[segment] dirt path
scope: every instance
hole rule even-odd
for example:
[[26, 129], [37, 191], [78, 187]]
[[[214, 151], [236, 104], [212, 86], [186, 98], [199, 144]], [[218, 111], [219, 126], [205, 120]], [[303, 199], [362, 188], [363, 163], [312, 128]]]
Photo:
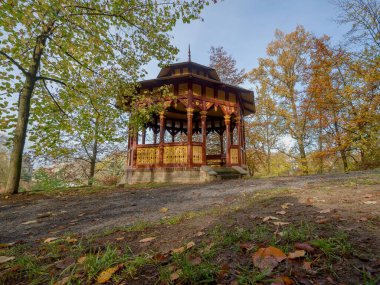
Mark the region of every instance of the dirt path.
[[[79, 233], [92, 233], [114, 227], [127, 226], [140, 221], [157, 221], [166, 216], [172, 216], [191, 211], [200, 211], [216, 205], [228, 205], [244, 194], [267, 189], [278, 188], [301, 189], [306, 190], [310, 187], [332, 184], [339, 185], [340, 181], [354, 183], [358, 179], [365, 180], [378, 179], [380, 174], [377, 170], [370, 172], [354, 172], [347, 174], [341, 174], [301, 177], [290, 177], [259, 179], [233, 180], [200, 185], [181, 185], [145, 190], [132, 190], [118, 189], [86, 194], [71, 192], [46, 195], [23, 195], [6, 198], [0, 197], [0, 243], [19, 241], [30, 242], [53, 235], [61, 235], [66, 232]], [[165, 214], [159, 211], [164, 207], [169, 209]]]

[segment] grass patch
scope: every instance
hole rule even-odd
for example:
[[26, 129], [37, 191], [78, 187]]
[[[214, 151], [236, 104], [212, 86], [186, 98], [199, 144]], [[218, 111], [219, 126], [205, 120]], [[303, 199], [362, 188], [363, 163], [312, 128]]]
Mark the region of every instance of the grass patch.
[[128, 258], [128, 254], [122, 254], [118, 249], [111, 245], [107, 245], [105, 251], [101, 253], [101, 252], [94, 254], [87, 255], [84, 264], [85, 269], [87, 273], [88, 280], [92, 280], [102, 271], [110, 267], [122, 262]]
[[321, 238], [312, 240], [311, 243], [313, 246], [317, 247], [327, 256], [329, 260], [338, 260], [342, 257], [352, 252], [352, 247], [348, 240], [348, 234], [342, 231], [338, 231], [334, 236], [326, 238]]

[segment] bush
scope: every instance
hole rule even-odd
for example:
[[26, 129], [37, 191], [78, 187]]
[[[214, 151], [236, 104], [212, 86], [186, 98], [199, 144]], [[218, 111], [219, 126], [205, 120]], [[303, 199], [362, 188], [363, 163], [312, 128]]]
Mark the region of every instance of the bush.
[[67, 184], [64, 180], [59, 177], [59, 172], [55, 173], [50, 172], [44, 169], [39, 169], [34, 173], [33, 178], [34, 182], [32, 188], [30, 189], [36, 191], [38, 190], [43, 191], [47, 191], [59, 188], [65, 187], [68, 185]]

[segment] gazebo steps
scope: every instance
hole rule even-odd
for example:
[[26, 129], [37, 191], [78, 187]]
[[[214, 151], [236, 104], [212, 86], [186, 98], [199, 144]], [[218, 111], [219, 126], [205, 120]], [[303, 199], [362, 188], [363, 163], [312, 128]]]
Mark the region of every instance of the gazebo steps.
[[218, 178], [219, 176], [221, 180], [234, 179], [238, 179], [243, 177], [243, 174], [237, 171], [236, 169], [228, 167], [216, 167], [212, 169], [217, 173]]

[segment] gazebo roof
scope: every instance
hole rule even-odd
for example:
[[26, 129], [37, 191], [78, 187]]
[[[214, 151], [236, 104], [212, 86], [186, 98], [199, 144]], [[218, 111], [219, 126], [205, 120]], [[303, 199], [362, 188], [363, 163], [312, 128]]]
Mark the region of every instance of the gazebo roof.
[[[141, 89], [149, 87], [162, 85], [168, 83], [192, 78], [197, 83], [207, 82], [217, 87], [237, 94], [243, 108], [243, 114], [247, 115], [255, 113], [254, 92], [250, 90], [237, 86], [225, 83], [221, 81], [215, 69], [193, 62], [190, 61], [186, 62], [175, 63], [162, 68], [156, 79], [145, 80], [140, 82]], [[181, 70], [181, 72], [176, 72], [176, 70]], [[186, 72], [182, 71], [186, 70]]]

